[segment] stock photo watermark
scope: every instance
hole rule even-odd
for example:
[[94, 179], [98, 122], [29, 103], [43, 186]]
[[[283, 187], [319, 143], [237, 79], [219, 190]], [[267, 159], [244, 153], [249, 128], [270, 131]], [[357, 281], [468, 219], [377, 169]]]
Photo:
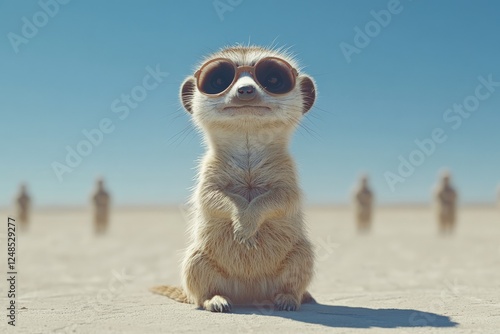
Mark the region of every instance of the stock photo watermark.
[[133, 281], [134, 277], [128, 274], [124, 268], [119, 272], [113, 269], [111, 272], [113, 276], [109, 279], [107, 288], [103, 288], [97, 293], [96, 297], [88, 300], [88, 304], [97, 312], [101, 312], [103, 305], [110, 304], [113, 300], [124, 288], [128, 284]]
[[340, 246], [340, 244], [336, 242], [332, 242], [331, 235], [329, 235], [324, 238], [323, 237], [319, 238], [319, 237], [316, 239], [318, 247], [317, 245], [316, 255], [317, 261], [321, 262], [326, 261], [329, 257], [333, 255]]
[[430, 308], [429, 312], [433, 313], [414, 311], [410, 316], [408, 321], [411, 326], [416, 327], [422, 327], [432, 325], [437, 319], [437, 313], [441, 313], [446, 310], [448, 304], [450, 304], [456, 300], [456, 299], [461, 298], [461, 295], [466, 287], [459, 284], [457, 278], [452, 282], [447, 280], [444, 282], [445, 286], [440, 292], [439, 296], [435, 298], [430, 301]]
[[351, 43], [345, 42], [344, 41], [339, 44], [339, 47], [347, 63], [352, 63], [352, 56], [355, 54], [359, 55], [362, 51], [364, 49], [369, 46], [373, 39], [379, 36], [383, 30], [389, 26], [395, 16], [400, 14], [404, 8], [400, 0], [389, 0], [386, 5], [386, 9], [377, 10], [371, 10], [370, 15], [372, 19], [360, 27], [361, 26], [356, 26], [353, 28], [354, 32], [354, 36]]
[[7, 33], [7, 37], [13, 50], [17, 55], [20, 51], [20, 47], [27, 44], [38, 35], [39, 31], [48, 24], [51, 19], [57, 16], [63, 6], [72, 1], [70, 0], [41, 0], [37, 2], [40, 9], [29, 17], [25, 16], [21, 17], [21, 27], [19, 33], [11, 32]]
[[7, 316], [7, 321], [8, 325], [12, 326], [16, 326], [17, 304], [17, 280], [18, 282], [17, 275], [18, 275], [17, 270], [16, 258], [17, 256], [16, 249], [17, 251], [16, 242], [16, 222], [14, 218], [8, 217], [7, 222], [7, 263], [6, 274], [7, 278], [6, 281], [8, 282], [7, 287], [8, 287], [7, 294], [8, 299]]
[[[394, 171], [388, 170], [384, 172], [384, 178], [391, 192], [395, 192], [397, 185], [404, 182], [415, 173], [416, 169], [424, 164], [426, 160], [436, 152], [439, 146], [448, 140], [449, 136], [444, 128], [438, 127], [432, 130], [427, 138], [413, 140], [416, 148], [407, 154], [398, 156], [398, 166]], [[494, 81], [492, 73], [485, 77], [480, 75], [477, 79], [479, 83], [472, 94], [465, 97], [461, 103], [455, 103], [443, 112], [443, 120], [452, 130], [456, 131], [461, 127], [464, 120], [468, 118], [479, 109], [481, 103], [490, 98], [500, 85], [500, 81]]]
[[212, 4], [213, 4], [214, 9], [218, 16], [220, 20], [220, 21], [224, 21], [225, 17], [224, 16], [226, 12], [231, 12], [237, 7], [242, 4], [244, 0], [214, 0]]
[[[90, 308], [96, 312], [93, 314], [99, 314], [103, 312], [103, 306], [111, 304], [115, 299], [123, 290], [123, 289], [135, 279], [135, 277], [126, 272], [124, 267], [121, 271], [111, 270], [112, 277], [108, 281], [107, 287], [99, 290], [95, 297], [87, 300], [87, 303]], [[52, 330], [51, 333], [74, 333], [79, 325], [87, 325], [92, 323], [94, 319], [92, 318], [80, 323], [73, 323], [67, 326], [66, 326]]]
[[[55, 161], [51, 162], [51, 167], [60, 183], [63, 182], [63, 177], [66, 173], [70, 173], [82, 163], [85, 157], [89, 156], [93, 151], [97, 147], [103, 143], [105, 136], [110, 134], [116, 129], [116, 124], [111, 118], [105, 117], [100, 120], [95, 128], [90, 129], [83, 129], [81, 132], [84, 138], [82, 139], [74, 146], [66, 145], [66, 157], [63, 162]], [[133, 87], [129, 93], [122, 93], [119, 98], [114, 99], [110, 106], [111, 112], [122, 121], [128, 118], [131, 111], [138, 108], [141, 102], [145, 100], [150, 92], [158, 88], [160, 85], [169, 74], [168, 72], [163, 72], [158, 63], [155, 68], [148, 66], [144, 69], [147, 73], [143, 78], [141, 84]]]

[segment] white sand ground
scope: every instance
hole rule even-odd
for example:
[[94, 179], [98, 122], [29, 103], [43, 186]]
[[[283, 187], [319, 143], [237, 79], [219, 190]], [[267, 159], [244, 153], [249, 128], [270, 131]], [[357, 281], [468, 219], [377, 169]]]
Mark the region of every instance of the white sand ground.
[[[150, 294], [146, 288], [156, 284], [179, 284], [178, 263], [186, 241], [185, 232], [186, 222], [180, 209], [121, 209], [114, 212], [110, 231], [106, 236], [94, 237], [89, 221], [89, 212], [85, 210], [49, 210], [35, 212], [30, 231], [19, 235], [18, 250], [18, 303], [19, 311], [16, 329], [6, 325], [6, 315], [2, 316], [0, 332], [37, 333], [189, 333], [193, 332], [224, 333], [290, 333], [323, 332], [346, 333], [358, 332], [381, 333], [500, 333], [500, 212], [492, 208], [467, 208], [462, 210], [457, 233], [451, 238], [438, 237], [432, 213], [428, 208], [384, 208], [378, 210], [373, 233], [361, 237], [355, 233], [351, 213], [347, 208], [309, 208], [307, 215], [311, 238], [317, 248], [317, 275], [310, 289], [319, 304], [304, 305], [299, 312], [276, 312], [266, 304], [234, 309], [234, 314], [216, 314], [196, 309], [193, 305], [176, 303], [164, 297]], [[5, 228], [1, 228], [1, 272], [6, 273]], [[7, 314], [6, 282], [2, 276], [0, 307]], [[5, 220], [8, 212], [2, 211], [0, 217]]]

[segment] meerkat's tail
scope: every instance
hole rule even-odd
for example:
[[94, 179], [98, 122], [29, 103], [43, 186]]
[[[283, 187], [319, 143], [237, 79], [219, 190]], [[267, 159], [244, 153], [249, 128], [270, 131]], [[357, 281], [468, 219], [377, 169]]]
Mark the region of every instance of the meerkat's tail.
[[156, 286], [149, 289], [152, 292], [156, 294], [162, 295], [179, 302], [184, 303], [190, 303], [190, 302], [187, 296], [181, 288], [170, 286], [164, 285], [162, 286]]

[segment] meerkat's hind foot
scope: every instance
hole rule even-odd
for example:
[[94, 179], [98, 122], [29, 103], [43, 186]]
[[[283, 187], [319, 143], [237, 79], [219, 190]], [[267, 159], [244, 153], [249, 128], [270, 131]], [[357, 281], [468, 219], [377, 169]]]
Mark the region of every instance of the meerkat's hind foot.
[[303, 294], [302, 299], [302, 303], [316, 303], [316, 301], [308, 291], [307, 291]]
[[231, 311], [232, 306], [230, 300], [225, 297], [218, 295], [214, 295], [210, 300], [206, 300], [203, 305], [206, 310], [213, 312], [218, 312], [227, 313]]
[[294, 296], [290, 294], [277, 294], [274, 299], [274, 304], [276, 309], [280, 311], [296, 311], [299, 309], [300, 305], [299, 300]]

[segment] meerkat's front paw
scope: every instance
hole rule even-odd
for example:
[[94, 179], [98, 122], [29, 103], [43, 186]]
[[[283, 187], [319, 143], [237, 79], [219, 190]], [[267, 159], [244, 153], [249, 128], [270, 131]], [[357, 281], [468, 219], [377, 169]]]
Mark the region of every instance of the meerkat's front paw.
[[257, 231], [256, 227], [245, 225], [237, 224], [234, 228], [234, 240], [239, 243], [243, 244], [249, 248], [255, 248], [257, 245]]
[[204, 303], [204, 308], [209, 311], [214, 312], [219, 312], [226, 313], [231, 311], [231, 302], [225, 297], [218, 295], [213, 296], [210, 300], [206, 300]]

